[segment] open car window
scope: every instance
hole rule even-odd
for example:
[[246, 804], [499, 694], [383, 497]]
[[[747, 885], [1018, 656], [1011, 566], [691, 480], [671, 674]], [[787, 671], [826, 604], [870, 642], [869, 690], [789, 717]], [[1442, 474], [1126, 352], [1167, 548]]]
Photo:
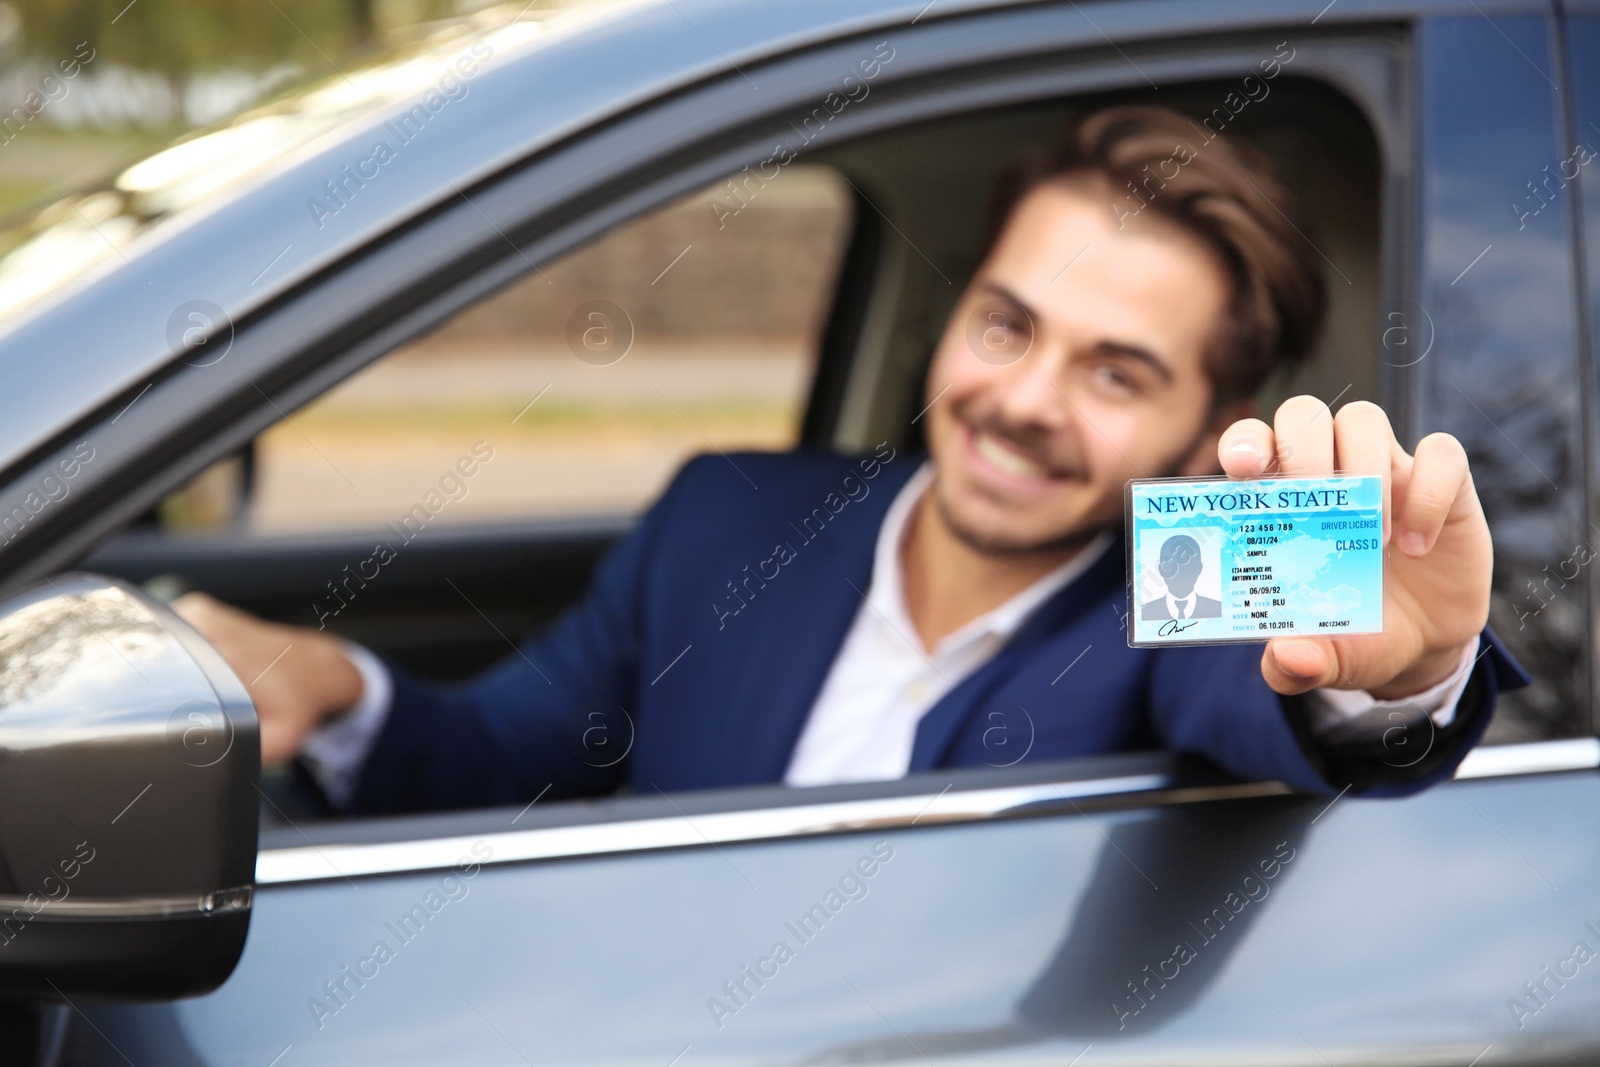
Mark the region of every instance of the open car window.
[[[594, 560], [688, 454], [742, 447], [788, 448], [802, 439], [850, 452], [883, 440], [915, 449], [927, 358], [979, 250], [988, 191], [1004, 163], [1048, 144], [1069, 117], [1098, 106], [1151, 99], [1140, 88], [1075, 94], [998, 109], [969, 110], [820, 144], [769, 180], [752, 179], [749, 168], [617, 226], [581, 250], [547, 263], [526, 262], [520, 278], [287, 416], [236, 463], [237, 508], [186, 520], [183, 490], [157, 513], [165, 530], [190, 536], [244, 533], [261, 544], [280, 538], [359, 549], [381, 530], [429, 527], [441, 554], [400, 582], [362, 584], [333, 627], [430, 677], [460, 678], [507, 653], [507, 638], [538, 632], [579, 596]], [[1321, 344], [1309, 365], [1263, 391], [1262, 412], [1290, 394], [1309, 391], [1335, 406], [1363, 398], [1386, 404], [1407, 433], [1411, 334], [1395, 332], [1410, 269], [1399, 253], [1410, 217], [1396, 189], [1404, 132], [1376, 126], [1370, 107], [1315, 73], [1309, 47], [1301, 70], [1288, 65], [1269, 93], [1216, 120], [1272, 158], [1311, 214], [1310, 241], [1325, 264], [1332, 306]], [[1565, 738], [1582, 732], [1569, 710], [1579, 705], [1585, 658], [1577, 631], [1552, 612], [1548, 632], [1507, 634], [1513, 652], [1541, 661], [1539, 694], [1508, 697], [1489, 741]], [[519, 571], [489, 564], [442, 582], [449, 561], [474, 558], [474, 547], [447, 539], [525, 520], [591, 520], [603, 514], [621, 522], [582, 528], [582, 551], [563, 535], [514, 545]], [[292, 598], [278, 585], [253, 606], [271, 617], [309, 624], [347, 582], [348, 555], [331, 550], [297, 574]], [[1163, 102], [1209, 118], [1234, 91], [1228, 79], [1197, 77], [1165, 84]], [[1509, 575], [1527, 569], [1506, 495], [1485, 479], [1486, 505], [1508, 534], [1499, 568]], [[1505, 585], [1496, 597], [1496, 620], [1513, 612]]]
[[[784, 449], [795, 445], [851, 213], [848, 186], [828, 168], [799, 166], [742, 202], [732, 182], [719, 182], [618, 227], [582, 249], [532, 270], [515, 283], [385, 357], [256, 439], [253, 484], [241, 518], [251, 534], [303, 535], [334, 530], [406, 534], [423, 526], [636, 513], [649, 504], [687, 457], [707, 450]], [[468, 456], [472, 477], [451, 473]]]

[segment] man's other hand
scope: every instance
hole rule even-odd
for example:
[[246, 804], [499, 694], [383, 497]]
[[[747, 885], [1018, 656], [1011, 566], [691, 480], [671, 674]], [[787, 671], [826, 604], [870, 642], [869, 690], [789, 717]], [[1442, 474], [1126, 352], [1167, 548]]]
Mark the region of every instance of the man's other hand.
[[1384, 633], [1333, 637], [1284, 637], [1269, 641], [1260, 664], [1264, 678], [1275, 691], [1288, 695], [1319, 688], [1364, 689], [1380, 700], [1412, 696], [1447, 678], [1460, 661], [1467, 642], [1475, 643], [1488, 618], [1493, 558], [1491, 538], [1462, 445], [1450, 434], [1433, 433], [1420, 440], [1414, 456], [1398, 444], [1384, 410], [1368, 401], [1349, 402], [1335, 416], [1319, 398], [1301, 395], [1285, 401], [1276, 411], [1273, 427], [1256, 418], [1234, 422], [1218, 440], [1219, 463], [1230, 477], [1248, 479], [1272, 473], [1306, 477], [1338, 473], [1383, 476]]
[[321, 631], [267, 622], [202, 593], [189, 593], [174, 601], [171, 607], [215, 647], [247, 687], [259, 717], [263, 762], [270, 765], [293, 758], [308, 734], [330, 717], [354, 705], [363, 691], [360, 674], [348, 659], [339, 640]]

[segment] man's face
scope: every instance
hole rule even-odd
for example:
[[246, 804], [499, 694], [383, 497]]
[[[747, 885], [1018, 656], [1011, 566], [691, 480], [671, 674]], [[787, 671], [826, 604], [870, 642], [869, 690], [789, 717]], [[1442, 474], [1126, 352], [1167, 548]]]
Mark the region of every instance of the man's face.
[[944, 520], [963, 541], [985, 552], [1016, 553], [1067, 545], [1121, 519], [1124, 482], [1130, 478], [1213, 473], [1217, 436], [1233, 419], [1248, 413], [1240, 403], [1213, 414], [1212, 387], [1202, 367], [1202, 352], [1229, 298], [1228, 279], [1207, 245], [1177, 225], [1147, 210], [1119, 230], [1110, 206], [1113, 191], [1100, 179], [1041, 185], [1020, 203], [952, 315], [933, 359], [926, 385], [928, 443], [936, 466], [935, 501]]

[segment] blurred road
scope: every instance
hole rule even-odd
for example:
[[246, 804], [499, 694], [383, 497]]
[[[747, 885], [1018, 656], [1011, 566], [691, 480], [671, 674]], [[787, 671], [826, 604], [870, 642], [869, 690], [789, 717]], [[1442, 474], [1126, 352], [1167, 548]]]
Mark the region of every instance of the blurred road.
[[437, 521], [548, 516], [639, 509], [656, 495], [683, 460], [701, 451], [788, 447], [794, 440], [812, 365], [800, 339], [761, 337], [708, 344], [639, 343], [613, 366], [593, 366], [576, 359], [558, 339], [519, 345], [420, 344], [387, 358], [262, 436], [252, 527], [262, 533], [372, 526], [399, 520], [477, 440], [492, 446], [495, 456], [468, 482], [466, 496], [443, 508]]

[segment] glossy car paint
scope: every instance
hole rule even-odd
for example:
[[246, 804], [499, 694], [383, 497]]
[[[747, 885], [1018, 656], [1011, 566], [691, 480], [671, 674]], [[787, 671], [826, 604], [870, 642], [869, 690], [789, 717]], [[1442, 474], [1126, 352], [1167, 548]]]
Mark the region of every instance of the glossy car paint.
[[[1583, 943], [1599, 950], [1600, 853], [1571, 845], [1600, 834], [1600, 777], [1591, 771], [1462, 782], [1403, 803], [1274, 796], [553, 862], [261, 888], [242, 965], [219, 993], [170, 1005], [95, 1009], [94, 1020], [133, 1062], [235, 1064], [289, 1062], [669, 1064], [899, 1061], [1067, 1063], [1093, 1045], [1084, 1063], [1466, 1063], [1493, 1044], [1483, 1062], [1586, 1063], [1600, 1053], [1600, 958], [1536, 1001], [1524, 990]], [[823, 923], [795, 926], [880, 841], [893, 852]], [[432, 891], [443, 901], [424, 923], [396, 924]], [[348, 979], [382, 940], [393, 957]], [[479, 821], [484, 835], [508, 826], [516, 811]], [[794, 958], [761, 964], [784, 941]], [[746, 967], [769, 973], [759, 986], [743, 975]], [[1180, 941], [1194, 958], [1171, 965]], [[723, 985], [744, 981], [738, 1000]]]
[[136, 589], [96, 576], [63, 574], [0, 604], [0, 859], [0, 996], [31, 1000], [124, 993], [134, 987], [162, 996], [188, 995], [214, 989], [231, 971], [246, 940], [258, 819], [259, 735], [249, 694], [220, 656], [183, 621]]

